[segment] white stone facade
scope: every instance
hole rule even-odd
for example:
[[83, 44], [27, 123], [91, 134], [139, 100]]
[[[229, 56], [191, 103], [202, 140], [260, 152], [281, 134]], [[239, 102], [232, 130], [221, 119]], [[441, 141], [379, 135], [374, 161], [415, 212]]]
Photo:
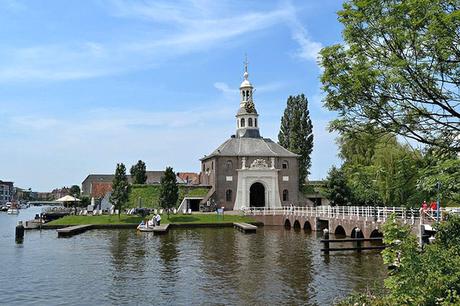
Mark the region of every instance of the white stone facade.
[[278, 182], [279, 169], [275, 169], [273, 158], [271, 162], [271, 166], [268, 166], [267, 162], [263, 159], [256, 159], [248, 169], [243, 161], [242, 168], [237, 170], [238, 176], [237, 193], [235, 201], [234, 210], [240, 210], [244, 208], [250, 207], [250, 189], [253, 184], [260, 183], [264, 186], [265, 196], [265, 208], [280, 208], [281, 206], [280, 196]]

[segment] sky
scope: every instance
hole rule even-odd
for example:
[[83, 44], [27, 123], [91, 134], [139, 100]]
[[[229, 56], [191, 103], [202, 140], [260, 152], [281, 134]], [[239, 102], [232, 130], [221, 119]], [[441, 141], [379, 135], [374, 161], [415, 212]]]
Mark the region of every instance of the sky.
[[171, 165], [176, 172], [200, 172], [200, 158], [210, 153], [235, 132], [235, 115], [239, 105], [238, 87], [243, 78], [245, 53], [249, 62], [249, 79], [256, 89], [254, 96], [262, 136], [277, 140], [280, 122], [288, 96], [303, 93], [307, 96], [314, 128], [314, 146], [310, 179], [323, 179], [332, 165], [340, 163], [335, 142], [336, 134], [327, 132], [327, 124], [336, 115], [322, 107], [321, 69], [318, 63], [318, 52], [322, 47], [341, 42], [341, 27], [336, 14], [343, 4], [340, 0], [268, 1], [243, 1], [185, 0], [181, 1], [93, 0], [40, 1], [0, 0], [0, 180], [11, 180], [19, 187], [42, 191], [81, 183], [89, 173], [113, 173], [118, 162], [123, 162], [129, 168], [139, 159], [145, 161], [148, 170], [160, 170]]

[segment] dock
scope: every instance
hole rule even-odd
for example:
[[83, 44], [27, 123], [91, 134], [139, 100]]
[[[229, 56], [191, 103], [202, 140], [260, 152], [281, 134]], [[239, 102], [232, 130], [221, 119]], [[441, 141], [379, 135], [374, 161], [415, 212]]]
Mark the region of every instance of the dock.
[[153, 228], [153, 231], [154, 235], [158, 235], [165, 234], [168, 232], [170, 224], [165, 224], [163, 225], [158, 225]]
[[255, 233], [257, 229], [257, 226], [251, 224], [245, 223], [233, 223], [234, 227], [235, 228], [245, 233]]
[[58, 235], [58, 237], [68, 237], [85, 232], [93, 227], [93, 225], [80, 225], [78, 226], [73, 226], [57, 229]]

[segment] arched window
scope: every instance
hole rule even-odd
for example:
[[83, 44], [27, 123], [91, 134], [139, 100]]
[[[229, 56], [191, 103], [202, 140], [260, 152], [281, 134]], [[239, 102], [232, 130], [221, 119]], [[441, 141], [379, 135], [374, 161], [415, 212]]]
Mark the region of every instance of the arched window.
[[246, 94], [247, 96], [248, 101], [250, 96], [250, 92], [251, 91], [247, 90]]
[[211, 169], [214, 170], [214, 162], [212, 161], [211, 165]]
[[250, 118], [248, 120], [248, 126], [251, 127], [253, 126], [253, 120], [254, 119]]
[[231, 202], [232, 200], [232, 190], [228, 189], [227, 191], [226, 189], [226, 200], [227, 202]]
[[231, 171], [233, 168], [233, 164], [231, 160], [227, 160], [226, 165], [226, 169], [227, 171]]
[[283, 201], [289, 201], [289, 194], [287, 189], [283, 190]]
[[284, 160], [282, 163], [282, 169], [288, 169], [289, 168], [289, 164], [287, 160]]
[[244, 102], [246, 99], [246, 95], [245, 91], [242, 91], [242, 96]]
[[240, 125], [242, 128], [245, 127], [245, 120], [243, 117], [241, 120], [241, 124]]
[[254, 127], [257, 127], [257, 118], [254, 118]]

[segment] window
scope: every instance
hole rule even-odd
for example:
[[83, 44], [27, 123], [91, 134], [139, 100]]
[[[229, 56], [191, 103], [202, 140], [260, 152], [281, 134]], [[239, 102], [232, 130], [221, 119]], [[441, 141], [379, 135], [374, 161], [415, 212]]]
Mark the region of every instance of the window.
[[240, 125], [242, 128], [245, 127], [245, 120], [243, 117], [241, 120], [241, 124]]
[[283, 189], [283, 194], [282, 198], [283, 196], [283, 201], [289, 201], [289, 194], [287, 189], [285, 189], [284, 191]]
[[257, 127], [257, 118], [254, 118], [254, 127]]
[[253, 126], [253, 120], [254, 119], [250, 118], [248, 120], [248, 126], [251, 127]]
[[214, 162], [212, 161], [211, 165], [211, 169], [214, 170]]
[[231, 191], [230, 189], [226, 191], [226, 200], [227, 202], [231, 202], [232, 200], [232, 189]]
[[227, 160], [226, 165], [226, 169], [227, 171], [231, 171], [233, 168], [233, 164], [231, 160]]
[[282, 169], [288, 169], [289, 168], [289, 164], [288, 161], [284, 160], [282, 163]]

